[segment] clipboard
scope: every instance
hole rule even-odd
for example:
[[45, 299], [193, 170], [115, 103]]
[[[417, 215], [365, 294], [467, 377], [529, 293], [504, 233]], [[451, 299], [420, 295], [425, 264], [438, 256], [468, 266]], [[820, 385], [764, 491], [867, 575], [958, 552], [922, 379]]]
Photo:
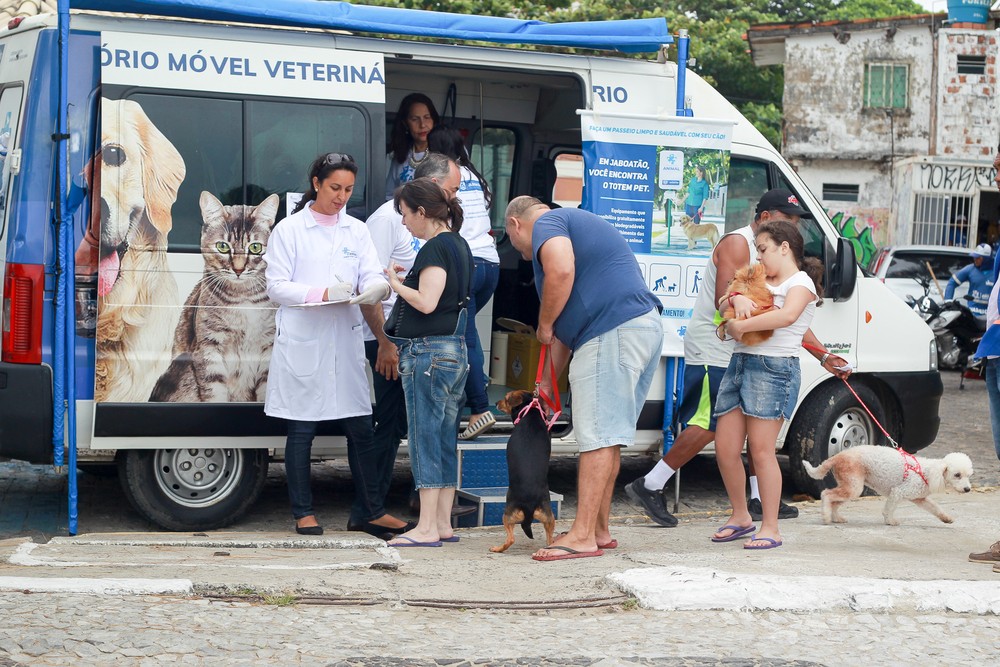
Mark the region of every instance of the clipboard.
[[341, 299], [343, 300], [326, 301], [298, 304], [293, 304], [287, 307], [294, 308], [306, 308], [349, 303], [350, 299]]

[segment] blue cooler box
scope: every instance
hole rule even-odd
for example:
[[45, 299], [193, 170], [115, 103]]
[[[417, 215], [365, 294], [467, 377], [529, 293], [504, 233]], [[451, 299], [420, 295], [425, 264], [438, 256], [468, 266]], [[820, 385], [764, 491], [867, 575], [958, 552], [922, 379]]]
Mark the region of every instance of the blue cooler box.
[[[457, 518], [457, 527], [472, 527], [494, 525], [502, 525], [502, 519], [506, 502], [507, 486], [500, 487], [462, 488], [456, 491], [459, 506], [478, 506], [478, 511]], [[555, 519], [559, 518], [563, 496], [550, 490], [551, 506]]]

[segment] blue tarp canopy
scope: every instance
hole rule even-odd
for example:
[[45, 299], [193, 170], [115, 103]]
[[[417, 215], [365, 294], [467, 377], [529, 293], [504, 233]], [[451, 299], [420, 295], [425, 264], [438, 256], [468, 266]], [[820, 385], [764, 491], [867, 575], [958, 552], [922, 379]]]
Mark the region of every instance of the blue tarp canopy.
[[665, 18], [583, 22], [549, 23], [500, 17], [478, 16], [377, 6], [354, 5], [347, 2], [314, 0], [70, 0], [70, 7], [74, 9], [146, 14], [161, 16], [293, 27], [323, 28], [367, 32], [515, 44], [527, 44], [585, 48], [635, 53], [657, 51], [662, 44], [672, 43]]

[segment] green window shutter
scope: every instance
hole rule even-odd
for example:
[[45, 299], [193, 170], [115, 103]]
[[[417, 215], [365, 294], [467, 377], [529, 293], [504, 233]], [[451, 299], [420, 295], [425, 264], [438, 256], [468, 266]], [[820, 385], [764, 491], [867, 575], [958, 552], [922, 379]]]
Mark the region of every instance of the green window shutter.
[[908, 76], [907, 67], [902, 65], [892, 66], [892, 95], [891, 106], [894, 108], [902, 108], [904, 109], [908, 107], [908, 88], [907, 90]]

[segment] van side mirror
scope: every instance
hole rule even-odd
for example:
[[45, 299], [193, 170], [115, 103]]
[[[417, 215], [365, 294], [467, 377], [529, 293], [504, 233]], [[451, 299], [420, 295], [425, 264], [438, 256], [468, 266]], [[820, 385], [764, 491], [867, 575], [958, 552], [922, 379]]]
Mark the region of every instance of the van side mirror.
[[853, 244], [846, 238], [838, 237], [836, 253], [832, 262], [825, 261], [825, 272], [826, 284], [824, 288], [824, 297], [829, 298], [836, 302], [848, 300], [852, 295], [856, 285], [858, 268]]

